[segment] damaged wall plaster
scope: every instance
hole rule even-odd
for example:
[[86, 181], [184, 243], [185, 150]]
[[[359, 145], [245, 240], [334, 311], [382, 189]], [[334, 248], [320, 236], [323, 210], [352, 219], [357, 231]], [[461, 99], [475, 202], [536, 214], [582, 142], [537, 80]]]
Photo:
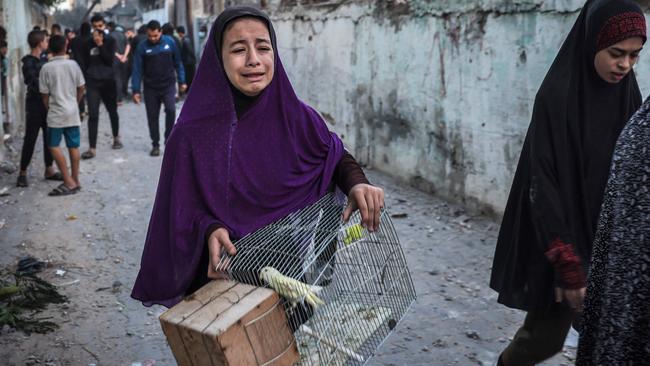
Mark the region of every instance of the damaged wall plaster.
[[[358, 160], [403, 179], [418, 187], [485, 212], [499, 214], [503, 211], [531, 114], [535, 93], [583, 4], [577, 0], [444, 0], [330, 1], [324, 4], [288, 6], [277, 0], [268, 5], [278, 36], [280, 54], [298, 95], [325, 115], [331, 129], [337, 132]], [[643, 54], [636, 73], [645, 96], [650, 89], [650, 80], [643, 80], [650, 63]]]

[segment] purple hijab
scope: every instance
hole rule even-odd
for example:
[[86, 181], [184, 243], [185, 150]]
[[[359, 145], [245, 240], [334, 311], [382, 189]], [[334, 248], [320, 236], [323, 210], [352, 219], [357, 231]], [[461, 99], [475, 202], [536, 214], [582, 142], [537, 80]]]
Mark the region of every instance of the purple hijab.
[[[324, 121], [314, 109], [298, 100], [280, 60], [270, 19], [258, 10], [248, 7], [235, 7], [225, 10], [216, 20], [206, 45], [191, 89], [175, 126], [167, 142], [157, 191], [141, 261], [141, 267], [131, 295], [145, 305], [160, 304], [170, 308], [181, 300], [199, 271], [207, 272], [207, 268], [198, 268], [201, 257], [207, 245], [205, 239], [209, 227], [217, 223], [227, 228], [232, 239], [238, 239], [294, 211], [314, 203], [327, 192], [334, 170], [344, 151], [342, 140], [329, 131]], [[274, 80], [260, 93], [255, 103], [237, 120], [231, 87], [216, 51], [215, 41], [221, 42], [223, 32], [229, 22], [243, 16], [252, 16], [266, 21], [273, 41], [275, 56]]]

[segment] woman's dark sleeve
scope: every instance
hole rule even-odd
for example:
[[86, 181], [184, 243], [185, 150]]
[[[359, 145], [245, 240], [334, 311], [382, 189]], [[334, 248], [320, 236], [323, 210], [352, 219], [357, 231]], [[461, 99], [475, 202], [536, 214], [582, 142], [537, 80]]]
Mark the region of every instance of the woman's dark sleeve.
[[567, 289], [578, 289], [586, 286], [586, 275], [583, 271], [582, 266], [583, 259], [578, 255], [575, 246], [575, 238], [570, 227], [564, 202], [560, 191], [557, 166], [557, 159], [555, 153], [558, 149], [568, 149], [564, 142], [554, 138], [549, 121], [551, 117], [546, 114], [547, 106], [535, 104], [535, 108], [539, 110], [541, 118], [537, 119], [531, 127], [531, 151], [530, 155], [531, 177], [529, 196], [533, 222], [535, 226], [539, 241], [544, 246], [542, 249], [550, 263], [554, 267], [556, 283], [559, 287]]
[[224, 228], [225, 226], [222, 224], [218, 222], [217, 222], [208, 226], [207, 230], [206, 231], [205, 238], [206, 246], [209, 241], [211, 234], [220, 228]]
[[333, 179], [334, 183], [347, 195], [353, 186], [361, 183], [370, 184], [361, 167], [351, 154], [349, 152], [345, 151], [344, 155], [338, 163], [335, 169]]

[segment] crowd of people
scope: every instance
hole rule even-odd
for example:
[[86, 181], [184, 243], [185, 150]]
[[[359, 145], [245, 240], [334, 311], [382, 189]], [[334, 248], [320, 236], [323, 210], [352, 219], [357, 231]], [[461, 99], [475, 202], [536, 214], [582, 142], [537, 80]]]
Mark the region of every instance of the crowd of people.
[[[129, 99], [129, 81], [131, 81], [131, 97], [135, 103], [140, 103], [143, 96], [152, 144], [151, 156], [160, 156], [159, 116], [161, 103], [166, 114], [164, 139], [166, 140], [174, 124], [176, 111], [175, 106], [178, 97], [184, 93], [192, 82], [196, 60], [193, 45], [182, 26], [175, 28], [170, 22], [163, 25], [153, 19], [135, 31], [105, 20], [101, 14], [94, 14], [89, 22], [83, 22], [77, 30], [63, 29], [54, 23], [48, 32], [37, 26], [26, 36], [31, 52], [22, 58], [22, 73], [26, 87], [26, 122], [17, 187], [28, 187], [27, 172], [39, 134], [42, 130], [44, 145], [45, 179], [61, 181], [60, 185], [48, 194], [54, 196], [74, 194], [81, 188], [78, 177], [79, 159], [93, 159], [97, 153], [100, 103], [105, 106], [110, 120], [113, 150], [124, 148], [120, 135], [119, 106]], [[79, 126], [86, 116], [88, 125], [88, 148], [83, 153], [79, 153], [80, 143]], [[59, 147], [63, 135], [70, 154], [70, 173]]]

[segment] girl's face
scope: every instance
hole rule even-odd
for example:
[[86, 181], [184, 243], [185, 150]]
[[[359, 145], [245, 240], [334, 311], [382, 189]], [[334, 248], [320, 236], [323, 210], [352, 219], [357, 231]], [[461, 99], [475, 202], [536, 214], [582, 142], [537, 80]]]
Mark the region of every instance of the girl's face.
[[597, 74], [605, 81], [614, 84], [619, 82], [631, 71], [633, 66], [638, 60], [639, 54], [643, 45], [643, 41], [641, 37], [631, 37], [602, 50], [597, 53], [594, 60], [594, 64]]
[[261, 92], [271, 83], [274, 73], [274, 52], [267, 26], [263, 21], [252, 18], [244, 18], [234, 21], [227, 26], [223, 39], [222, 56], [225, 71], [229, 80], [239, 91], [248, 96], [256, 96]]

